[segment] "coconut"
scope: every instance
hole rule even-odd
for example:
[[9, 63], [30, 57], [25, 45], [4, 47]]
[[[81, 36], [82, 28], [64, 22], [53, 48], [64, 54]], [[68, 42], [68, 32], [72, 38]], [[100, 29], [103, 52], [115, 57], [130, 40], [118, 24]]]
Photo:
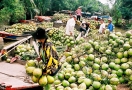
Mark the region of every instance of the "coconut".
[[80, 70], [80, 68], [79, 64], [75, 64], [74, 67], [75, 70], [78, 71]]
[[106, 63], [108, 61], [107, 57], [103, 56], [102, 58], [101, 56], [101, 61]]
[[93, 65], [93, 69], [98, 70], [99, 70], [100, 66], [99, 64], [94, 63]]
[[117, 55], [117, 56], [119, 59], [123, 58], [123, 53], [122, 52], [118, 52]]
[[127, 63], [123, 63], [121, 66], [121, 68], [125, 70], [129, 68], [129, 64]]
[[67, 87], [63, 90], [73, 90], [69, 87]]
[[125, 74], [128, 75], [128, 76], [132, 74], [132, 70], [130, 69], [126, 69]]
[[39, 68], [35, 68], [33, 71], [33, 75], [38, 78], [42, 75], [42, 69]]
[[101, 83], [97, 81], [94, 81], [92, 85], [95, 89], [99, 89], [101, 85]]
[[79, 63], [79, 59], [77, 58], [76, 58], [72, 61], [75, 63]]
[[121, 62], [122, 61], [118, 58], [116, 59], [115, 60], [115, 64], [120, 64]]
[[44, 86], [47, 85], [47, 77], [46, 76], [42, 76], [39, 80], [39, 84], [40, 86]]
[[131, 45], [130, 47], [129, 43], [125, 43], [123, 46], [124, 50], [126, 50], [130, 49]]
[[76, 74], [77, 77], [85, 76], [86, 75], [82, 72], [84, 71], [77, 71]]
[[123, 71], [124, 70], [120, 69], [116, 72], [116, 75], [120, 77], [121, 76], [123, 75]]
[[126, 58], [122, 58], [121, 61], [123, 63], [127, 62], [129, 60]]
[[77, 79], [73, 76], [71, 76], [68, 80], [69, 83], [74, 83], [76, 80]]
[[84, 61], [80, 61], [79, 64], [79, 65], [81, 68], [85, 66], [86, 65]]
[[105, 90], [113, 90], [111, 86], [110, 85], [106, 85], [105, 88]]
[[68, 81], [64, 80], [63, 79], [62, 84], [64, 87], [68, 87], [70, 85]]
[[85, 83], [81, 83], [78, 87], [79, 89], [86, 90], [86, 84]]
[[28, 68], [29, 67], [35, 67], [36, 65], [35, 61], [34, 60], [31, 60], [27, 61]]
[[132, 47], [132, 39], [129, 40], [129, 45], [131, 45]]
[[71, 75], [70, 73], [66, 73], [65, 75], [65, 79], [69, 80], [68, 79], [72, 76]]
[[30, 75], [32, 75], [35, 68], [36, 67], [27, 67], [26, 69], [26, 73]]
[[110, 84], [114, 85], [118, 85], [119, 83], [119, 79], [117, 78], [111, 78], [110, 80]]
[[54, 77], [48, 75], [47, 78], [47, 80], [48, 84], [52, 84], [54, 81]]
[[104, 70], [107, 70], [109, 68], [108, 64], [105, 64], [105, 62], [102, 66], [103, 71]]
[[127, 58], [128, 56], [128, 51], [125, 51], [123, 56]]
[[72, 88], [77, 88], [77, 84], [73, 83], [71, 83], [70, 86]]
[[60, 73], [58, 75], [58, 79], [60, 80], [64, 80], [64, 74]]
[[88, 88], [92, 83], [92, 80], [91, 79], [85, 78], [83, 82], [85, 83]]
[[32, 76], [31, 78], [34, 83], [38, 83], [39, 79], [39, 78], [34, 77], [36, 76]]
[[58, 85], [57, 90], [64, 90], [64, 87], [63, 86], [59, 86]]
[[54, 83], [56, 85], [58, 85], [62, 82], [59, 80], [55, 80]]
[[93, 54], [89, 54], [88, 59], [88, 60], [93, 61], [95, 57]]
[[68, 56], [66, 59], [66, 61], [70, 63], [72, 60], [72, 56]]
[[128, 51], [128, 55], [131, 56], [132, 56], [132, 49], [129, 49]]
[[80, 84], [83, 82], [84, 82], [85, 77], [83, 76], [81, 76], [79, 77], [77, 82]]

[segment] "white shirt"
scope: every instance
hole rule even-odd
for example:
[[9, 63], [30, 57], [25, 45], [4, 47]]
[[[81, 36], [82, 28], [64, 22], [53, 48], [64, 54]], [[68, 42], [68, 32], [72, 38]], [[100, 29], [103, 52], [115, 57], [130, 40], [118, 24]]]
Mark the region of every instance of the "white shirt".
[[72, 18], [68, 20], [66, 26], [66, 30], [65, 34], [68, 35], [70, 35], [70, 31], [71, 32], [73, 36], [74, 34], [74, 30], [75, 22], [74, 18]]
[[102, 33], [103, 29], [105, 29], [105, 24], [103, 22], [100, 26], [99, 31], [99, 33]]

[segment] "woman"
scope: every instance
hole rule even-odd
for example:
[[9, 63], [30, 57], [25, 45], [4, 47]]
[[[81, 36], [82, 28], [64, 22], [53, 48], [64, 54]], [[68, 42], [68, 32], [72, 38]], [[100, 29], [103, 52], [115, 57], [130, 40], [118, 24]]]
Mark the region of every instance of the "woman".
[[43, 74], [47, 74], [53, 76], [58, 72], [61, 66], [58, 60], [59, 58], [55, 48], [52, 43], [48, 40], [48, 37], [45, 30], [44, 29], [39, 27], [38, 29], [37, 27], [37, 29], [32, 35], [35, 40], [37, 40], [37, 41], [39, 45], [39, 51], [40, 57], [36, 59], [39, 61], [42, 60], [44, 65], [43, 72]]
[[75, 11], [77, 16], [77, 20], [79, 20], [80, 21], [82, 14], [81, 15], [82, 10], [80, 6], [76, 11]]

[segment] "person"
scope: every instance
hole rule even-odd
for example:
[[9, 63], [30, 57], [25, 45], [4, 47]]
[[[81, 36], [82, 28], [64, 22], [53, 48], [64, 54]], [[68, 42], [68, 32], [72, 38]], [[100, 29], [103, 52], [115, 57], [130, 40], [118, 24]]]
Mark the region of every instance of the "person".
[[112, 19], [111, 16], [108, 20], [109, 23], [107, 28], [108, 28], [110, 32], [113, 32], [113, 28]]
[[98, 31], [99, 31], [100, 34], [104, 34], [105, 32], [105, 24], [103, 19], [101, 17], [100, 21], [100, 25], [101, 24]]
[[[3, 54], [3, 50], [4, 44], [3, 37], [0, 37], [0, 56], [4, 55]], [[0, 62], [1, 60], [3, 58], [0, 58]]]
[[76, 11], [75, 11], [77, 16], [77, 20], [79, 20], [80, 21], [82, 14], [81, 15], [82, 10], [80, 6]]
[[65, 34], [67, 35], [74, 36], [74, 29], [76, 22], [76, 17], [77, 19], [76, 15], [73, 15], [72, 18], [70, 18], [67, 22], [66, 26], [66, 30]]
[[52, 76], [56, 75], [56, 74], [59, 70], [61, 68], [61, 64], [58, 59], [59, 59], [59, 57], [55, 48], [53, 44], [48, 39], [48, 37], [46, 33], [45, 29], [38, 27], [36, 31], [33, 33], [32, 34], [33, 38], [38, 42], [39, 55], [40, 55], [37, 59], [38, 61], [42, 60], [44, 65], [43, 72], [43, 74], [47, 75], [51, 75]]
[[4, 45], [3, 37], [0, 37], [0, 51], [3, 49]]
[[87, 23], [83, 20], [80, 28], [81, 36], [81, 37], [85, 35], [89, 27], [89, 24]]

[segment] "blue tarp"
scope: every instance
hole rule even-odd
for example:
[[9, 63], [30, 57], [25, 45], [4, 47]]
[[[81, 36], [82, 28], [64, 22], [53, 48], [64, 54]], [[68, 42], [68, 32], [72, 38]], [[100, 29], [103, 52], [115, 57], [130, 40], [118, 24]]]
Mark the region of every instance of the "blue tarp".
[[106, 16], [101, 16], [98, 18], [107, 18], [107, 19], [111, 16], [104, 15]]

